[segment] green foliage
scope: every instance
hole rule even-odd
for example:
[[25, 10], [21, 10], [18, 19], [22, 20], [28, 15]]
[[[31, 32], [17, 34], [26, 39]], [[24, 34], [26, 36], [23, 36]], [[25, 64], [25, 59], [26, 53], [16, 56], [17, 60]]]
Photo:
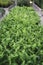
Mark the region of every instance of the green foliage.
[[23, 6], [23, 5], [28, 6], [30, 6], [30, 0], [17, 0], [18, 4], [18, 5]]
[[5, 7], [13, 3], [11, 0], [0, 0], [0, 6], [4, 6]]
[[39, 21], [40, 21], [38, 16], [37, 15], [34, 11], [33, 8], [29, 7], [16, 7], [14, 8], [13, 8], [9, 14], [10, 15], [7, 15], [5, 19], [0, 23], [0, 65], [43, 65], [43, 27], [42, 27], [38, 25]]

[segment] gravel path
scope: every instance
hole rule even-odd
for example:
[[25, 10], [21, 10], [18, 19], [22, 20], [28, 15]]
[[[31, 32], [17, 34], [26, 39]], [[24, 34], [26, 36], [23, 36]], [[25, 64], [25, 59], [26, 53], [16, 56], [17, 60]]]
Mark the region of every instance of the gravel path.
[[33, 7], [36, 12], [40, 17], [41, 22], [40, 22], [42, 26], [43, 24], [43, 13], [42, 9], [37, 6], [37, 5], [33, 3]]

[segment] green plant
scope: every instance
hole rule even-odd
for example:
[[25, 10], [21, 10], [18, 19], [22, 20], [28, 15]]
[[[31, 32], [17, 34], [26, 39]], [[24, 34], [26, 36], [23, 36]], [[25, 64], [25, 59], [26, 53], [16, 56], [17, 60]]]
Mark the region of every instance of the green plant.
[[30, 0], [17, 0], [18, 4], [18, 5], [23, 6], [23, 5], [26, 6], [30, 6]]
[[13, 3], [11, 0], [0, 0], [0, 6], [4, 6], [4, 7], [8, 6]]
[[29, 7], [16, 7], [14, 8], [13, 8], [9, 14], [9, 15], [6, 16], [4, 20], [0, 23], [0, 65], [43, 65], [43, 27], [42, 27], [37, 24], [35, 24], [39, 22], [39, 18], [35, 12], [34, 12], [33, 8]]

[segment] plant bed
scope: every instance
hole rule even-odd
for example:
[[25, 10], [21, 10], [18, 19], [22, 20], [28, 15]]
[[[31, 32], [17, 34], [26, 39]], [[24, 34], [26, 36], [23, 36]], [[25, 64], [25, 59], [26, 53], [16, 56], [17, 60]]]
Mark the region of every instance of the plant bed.
[[5, 10], [2, 8], [0, 8], [0, 18], [3, 17], [4, 13], [5, 15]]
[[30, 0], [17, 0], [17, 5], [20, 6], [30, 6]]
[[6, 16], [0, 24], [0, 65], [43, 65], [43, 27], [42, 27], [35, 23], [39, 23], [39, 21], [40, 21], [38, 16], [33, 9], [34, 8], [28, 7], [16, 7], [12, 9], [10, 13]]
[[13, 4], [15, 2], [12, 0], [0, 0], [0, 7], [2, 7], [6, 8]]

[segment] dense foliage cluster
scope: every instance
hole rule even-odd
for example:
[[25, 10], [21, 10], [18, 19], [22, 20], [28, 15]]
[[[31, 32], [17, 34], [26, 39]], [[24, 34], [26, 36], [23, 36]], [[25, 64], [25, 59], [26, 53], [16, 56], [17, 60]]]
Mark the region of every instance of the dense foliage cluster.
[[41, 27], [38, 23], [40, 22], [39, 18], [35, 12], [34, 12], [33, 8], [29, 7], [17, 7], [13, 8], [9, 14], [10, 15], [7, 15], [5, 19], [0, 23], [0, 65], [43, 65], [43, 27]]
[[18, 5], [21, 6], [25, 5], [26, 6], [30, 6], [30, 0], [17, 0]]
[[11, 5], [13, 3], [12, 0], [0, 0], [0, 6], [5, 7]]

